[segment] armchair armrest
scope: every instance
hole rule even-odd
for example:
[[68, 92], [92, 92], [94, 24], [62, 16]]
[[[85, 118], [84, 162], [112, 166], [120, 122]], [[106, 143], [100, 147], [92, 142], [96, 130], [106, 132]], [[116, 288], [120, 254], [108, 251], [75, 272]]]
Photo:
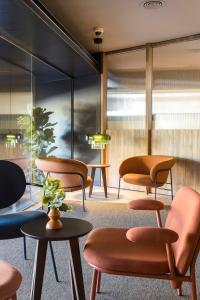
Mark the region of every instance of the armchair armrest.
[[161, 162], [157, 164], [150, 169], [150, 176], [152, 181], [155, 181], [157, 174], [158, 173], [163, 171], [164, 173], [164, 171], [168, 171], [172, 168], [175, 163], [175, 159], [173, 158], [170, 159], [162, 162]]
[[129, 209], [138, 210], [151, 210], [156, 211], [164, 209], [164, 204], [161, 202], [156, 200], [150, 199], [139, 199], [137, 200], [133, 200], [128, 203], [128, 205]]
[[123, 177], [125, 174], [130, 173], [140, 173], [140, 163], [138, 161], [138, 157], [136, 156], [134, 157], [130, 157], [124, 160], [121, 164], [119, 168], [119, 173], [120, 177]]
[[144, 243], [151, 242], [156, 243], [169, 244], [173, 243], [177, 241], [179, 237], [177, 233], [176, 232], [166, 228], [148, 227], [135, 227], [137, 228], [132, 228], [127, 231], [126, 235], [127, 239], [131, 241], [132, 242], [137, 242]]

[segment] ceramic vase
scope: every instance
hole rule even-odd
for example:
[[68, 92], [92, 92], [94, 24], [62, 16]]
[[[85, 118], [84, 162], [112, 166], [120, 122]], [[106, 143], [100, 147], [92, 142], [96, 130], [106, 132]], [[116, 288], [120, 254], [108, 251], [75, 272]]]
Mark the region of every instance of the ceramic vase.
[[51, 219], [47, 222], [46, 227], [46, 229], [61, 229], [63, 226], [63, 224], [60, 219], [60, 212], [58, 208], [51, 208], [48, 214], [49, 219]]

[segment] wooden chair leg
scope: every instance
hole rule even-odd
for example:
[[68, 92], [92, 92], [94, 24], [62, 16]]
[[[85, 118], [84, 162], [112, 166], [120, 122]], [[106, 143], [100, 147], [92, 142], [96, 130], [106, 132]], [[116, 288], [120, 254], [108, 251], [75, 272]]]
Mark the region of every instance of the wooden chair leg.
[[156, 212], [156, 215], [158, 227], [161, 227], [162, 229], [162, 222], [160, 214], [160, 212], [158, 209]]
[[191, 299], [193, 300], [197, 300], [197, 293], [196, 284], [196, 280], [195, 271], [193, 271], [191, 275], [192, 279], [191, 286]]
[[6, 299], [4, 298], [6, 300], [17, 300], [17, 295], [15, 293], [13, 296]]
[[96, 290], [97, 293], [100, 293], [101, 277], [101, 272], [98, 271], [97, 281]]
[[95, 300], [96, 296], [97, 281], [98, 277], [98, 271], [95, 269], [94, 268], [93, 274], [92, 285], [91, 287], [90, 300]]
[[177, 290], [177, 292], [178, 296], [182, 296], [183, 295], [182, 292], [182, 286], [180, 286]]

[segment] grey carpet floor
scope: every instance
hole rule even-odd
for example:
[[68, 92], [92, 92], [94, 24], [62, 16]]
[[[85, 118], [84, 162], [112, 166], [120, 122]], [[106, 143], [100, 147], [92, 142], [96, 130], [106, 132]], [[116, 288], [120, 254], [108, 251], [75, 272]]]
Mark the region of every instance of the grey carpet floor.
[[[168, 281], [143, 279], [108, 275], [103, 274], [102, 279], [101, 293], [97, 296], [96, 300], [137, 300], [146, 299], [150, 300], [161, 299], [181, 299], [176, 294], [176, 291], [171, 288]], [[89, 221], [96, 227], [131, 227], [149, 225], [155, 225], [155, 217], [153, 213], [149, 212], [134, 212], [129, 210], [126, 204], [120, 203], [105, 203], [90, 200], [86, 202], [87, 212], [83, 213], [79, 201], [73, 202], [74, 210], [65, 214], [66, 217], [77, 217], [85, 219]], [[45, 271], [42, 298], [44, 300], [71, 300], [70, 283], [69, 278], [66, 242], [53, 242], [54, 249], [58, 271], [61, 282], [57, 283], [54, 278], [52, 263], [48, 252]], [[31, 239], [27, 239], [28, 261], [23, 260], [23, 254], [22, 239], [16, 239], [14, 240], [0, 241], [0, 258], [6, 260], [14, 265], [19, 269], [23, 276], [23, 282], [18, 292], [18, 300], [28, 300], [30, 296], [34, 252], [35, 250], [35, 241]], [[92, 272], [91, 268], [85, 263], [84, 259], [82, 259], [85, 286], [86, 294], [86, 298], [89, 299], [89, 294]], [[186, 282], [183, 286], [184, 297], [182, 299], [189, 299], [189, 286]], [[200, 292], [199, 278], [200, 280], [200, 260], [198, 260], [197, 267], [197, 283]], [[80, 238], [81, 253], [83, 249], [85, 238]], [[167, 209], [162, 214], [163, 219], [166, 217]]]

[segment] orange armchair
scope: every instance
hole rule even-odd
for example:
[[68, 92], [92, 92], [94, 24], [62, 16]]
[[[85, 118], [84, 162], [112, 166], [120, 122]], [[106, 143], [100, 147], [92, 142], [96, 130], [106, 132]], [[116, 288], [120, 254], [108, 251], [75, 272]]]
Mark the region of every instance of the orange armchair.
[[7, 263], [2, 260], [0, 260], [0, 299], [3, 300], [17, 300], [17, 297], [16, 292], [18, 289], [21, 283], [22, 279], [22, 277], [18, 270], [17, 271], [14, 267]]
[[172, 175], [171, 169], [176, 161], [173, 157], [166, 156], [152, 155], [145, 156], [137, 156], [129, 158], [123, 161], [120, 166], [119, 171], [119, 180], [118, 197], [119, 199], [120, 187], [120, 183], [122, 178], [124, 182], [135, 185], [144, 186], [146, 187], [147, 191], [152, 187], [155, 188], [155, 201], [156, 197], [157, 189], [161, 187], [167, 183], [167, 178], [170, 173], [170, 184], [171, 196], [173, 200], [173, 196]]
[[86, 197], [85, 192], [85, 188], [89, 187], [92, 181], [92, 179], [88, 174], [88, 169], [86, 165], [82, 162], [77, 160], [48, 157], [43, 157], [45, 158], [40, 158], [36, 159], [36, 165], [39, 170], [43, 171], [46, 175], [47, 176], [49, 176], [53, 178], [60, 179], [62, 184], [62, 188], [67, 192], [77, 191], [78, 190], [82, 190], [83, 200], [82, 198], [83, 204], [83, 210], [85, 210], [85, 208], [84, 201]]
[[191, 286], [191, 300], [197, 300], [195, 269], [196, 260], [200, 249], [200, 194], [188, 187], [183, 187], [177, 193], [172, 203], [164, 228], [153, 227], [123, 228], [101, 228], [93, 230], [90, 234], [87, 240], [84, 251], [84, 256], [89, 265], [94, 269], [90, 300], [95, 300], [96, 294], [100, 289], [101, 273], [126, 276], [142, 277], [169, 280], [173, 288], [177, 289], [178, 294], [181, 295], [181, 287], [183, 282], [189, 282]]

